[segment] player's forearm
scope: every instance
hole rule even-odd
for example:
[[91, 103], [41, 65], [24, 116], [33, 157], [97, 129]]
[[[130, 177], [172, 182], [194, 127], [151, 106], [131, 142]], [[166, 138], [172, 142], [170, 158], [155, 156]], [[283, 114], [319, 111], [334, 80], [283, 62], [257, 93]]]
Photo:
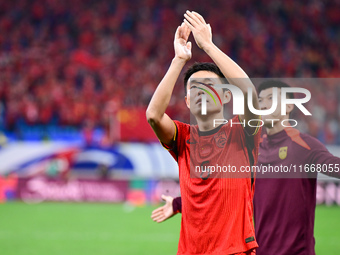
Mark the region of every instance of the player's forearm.
[[253, 89], [255, 92], [255, 88], [248, 76], [240, 66], [224, 53], [215, 45], [212, 43], [207, 44], [203, 49], [210, 57], [220, 69], [221, 71], [225, 76], [231, 84], [235, 85], [241, 89], [244, 93], [247, 93], [249, 87]]
[[164, 114], [167, 107], [170, 101], [173, 89], [182, 69], [185, 65], [185, 61], [181, 59], [175, 57], [172, 61], [170, 66], [166, 74], [158, 86], [151, 100], [147, 109], [146, 114], [148, 121], [156, 121], [161, 119]]
[[[251, 89], [252, 97], [252, 102], [255, 109], [259, 109], [259, 106], [257, 94], [255, 87], [251, 81], [248, 76], [241, 67], [228, 56], [220, 50], [217, 46], [212, 43], [208, 43], [203, 49], [220, 69], [229, 82], [229, 83], [238, 87], [243, 93], [245, 97], [245, 102], [247, 102], [248, 97], [245, 95], [248, 95], [249, 88]], [[245, 108], [245, 120], [259, 118], [259, 116], [254, 114], [249, 111], [248, 107]]]

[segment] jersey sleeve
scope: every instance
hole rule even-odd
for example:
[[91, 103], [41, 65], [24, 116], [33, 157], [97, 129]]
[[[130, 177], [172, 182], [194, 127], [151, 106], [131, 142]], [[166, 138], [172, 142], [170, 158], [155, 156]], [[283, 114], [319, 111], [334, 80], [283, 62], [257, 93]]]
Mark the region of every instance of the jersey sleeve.
[[318, 140], [315, 138], [308, 136], [305, 140], [310, 147], [311, 149], [309, 160], [310, 164], [316, 164], [327, 165], [327, 167], [324, 167], [325, 171], [326, 172], [322, 171], [322, 173], [332, 177], [339, 178], [340, 180], [340, 158], [333, 155], [328, 151], [324, 144], [323, 144]]
[[160, 142], [164, 148], [168, 150], [175, 160], [178, 161], [178, 157], [180, 153], [181, 154], [184, 149], [185, 143], [185, 139], [187, 135], [190, 131], [190, 125], [184, 123], [179, 121], [174, 120], [173, 122], [175, 126], [175, 132], [171, 146], [166, 145], [160, 141]]
[[249, 160], [250, 165], [252, 166], [257, 164], [258, 153], [258, 149], [260, 141], [261, 135], [262, 127], [257, 124], [259, 126], [255, 128], [254, 129], [253, 133], [250, 134], [247, 130], [243, 125], [243, 123], [241, 126], [242, 120], [241, 122], [240, 116], [236, 116], [232, 119], [234, 123], [235, 122], [239, 121], [239, 123], [241, 123], [236, 125], [243, 131], [240, 131], [244, 134], [245, 140], [245, 144], [247, 149]]
[[172, 206], [174, 214], [181, 213], [182, 213], [182, 202], [181, 197], [177, 197], [173, 199]]
[[[243, 125], [243, 129], [247, 137], [248, 136], [254, 136], [261, 132], [261, 127], [260, 122], [262, 119], [260, 115], [259, 118], [256, 122], [254, 120], [252, 124], [253, 126], [254, 127], [244, 126]], [[241, 119], [240, 115], [238, 115], [238, 119], [240, 123], [243, 123]], [[245, 120], [244, 121], [245, 123]]]

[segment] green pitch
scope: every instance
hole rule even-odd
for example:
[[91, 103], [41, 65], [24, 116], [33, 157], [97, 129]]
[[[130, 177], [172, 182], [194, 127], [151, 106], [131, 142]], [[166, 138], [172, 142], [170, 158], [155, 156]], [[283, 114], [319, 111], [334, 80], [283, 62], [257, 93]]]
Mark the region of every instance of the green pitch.
[[[57, 254], [84, 255], [125, 255], [176, 254], [180, 225], [180, 216], [178, 215], [164, 223], [158, 224], [151, 221], [150, 216], [151, 212], [155, 207], [150, 206], [133, 208], [125, 205], [105, 204], [89, 204], [47, 203], [31, 205], [15, 202], [0, 205], [0, 247], [1, 255], [35, 255], [46, 254], [53, 255]], [[321, 206], [317, 208], [315, 233], [317, 254], [337, 254], [340, 248], [340, 207], [327, 207]]]

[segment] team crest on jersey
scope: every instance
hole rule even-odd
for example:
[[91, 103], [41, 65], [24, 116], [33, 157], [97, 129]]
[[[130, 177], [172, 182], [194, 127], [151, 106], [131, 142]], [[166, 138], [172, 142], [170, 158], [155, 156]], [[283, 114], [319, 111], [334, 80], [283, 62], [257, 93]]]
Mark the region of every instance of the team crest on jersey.
[[286, 145], [285, 147], [281, 147], [279, 150], [279, 158], [283, 160], [284, 159], [288, 156], [287, 155], [288, 148]]
[[222, 148], [223, 148], [227, 140], [226, 134], [224, 132], [220, 132], [214, 136], [215, 142], [217, 146], [217, 147]]

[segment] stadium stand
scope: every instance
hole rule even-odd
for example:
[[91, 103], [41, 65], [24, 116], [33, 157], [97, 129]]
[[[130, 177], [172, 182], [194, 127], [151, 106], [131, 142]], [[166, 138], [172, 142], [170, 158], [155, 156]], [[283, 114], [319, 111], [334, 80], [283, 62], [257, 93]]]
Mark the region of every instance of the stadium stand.
[[[53, 139], [53, 135], [77, 139], [79, 127], [92, 132], [107, 132], [111, 114], [117, 115], [122, 108], [145, 108], [156, 86], [163, 76], [173, 55], [173, 34], [180, 21], [185, 10], [193, 6], [210, 22], [214, 32], [214, 41], [223, 51], [228, 53], [252, 77], [340, 77], [340, 48], [338, 42], [340, 38], [340, 4], [336, 1], [315, 1], [305, 6], [305, 1], [278, 1], [274, 0], [248, 1], [214, 1], [213, 6], [209, 1], [191, 0], [178, 4], [174, 1], [135, 0], [99, 1], [14, 0], [16, 1], [0, 1], [0, 129], [14, 139]], [[318, 106], [316, 110], [317, 119], [306, 123], [304, 130], [327, 144], [340, 144], [339, 132], [340, 86], [330, 84], [325, 88], [313, 88], [312, 94]], [[182, 85], [180, 80], [168, 114], [175, 119], [184, 120], [188, 118], [183, 100], [184, 94]], [[210, 61], [197, 46], [193, 51], [195, 61]], [[320, 120], [327, 120], [322, 125]], [[41, 134], [48, 134], [48, 138]]]

